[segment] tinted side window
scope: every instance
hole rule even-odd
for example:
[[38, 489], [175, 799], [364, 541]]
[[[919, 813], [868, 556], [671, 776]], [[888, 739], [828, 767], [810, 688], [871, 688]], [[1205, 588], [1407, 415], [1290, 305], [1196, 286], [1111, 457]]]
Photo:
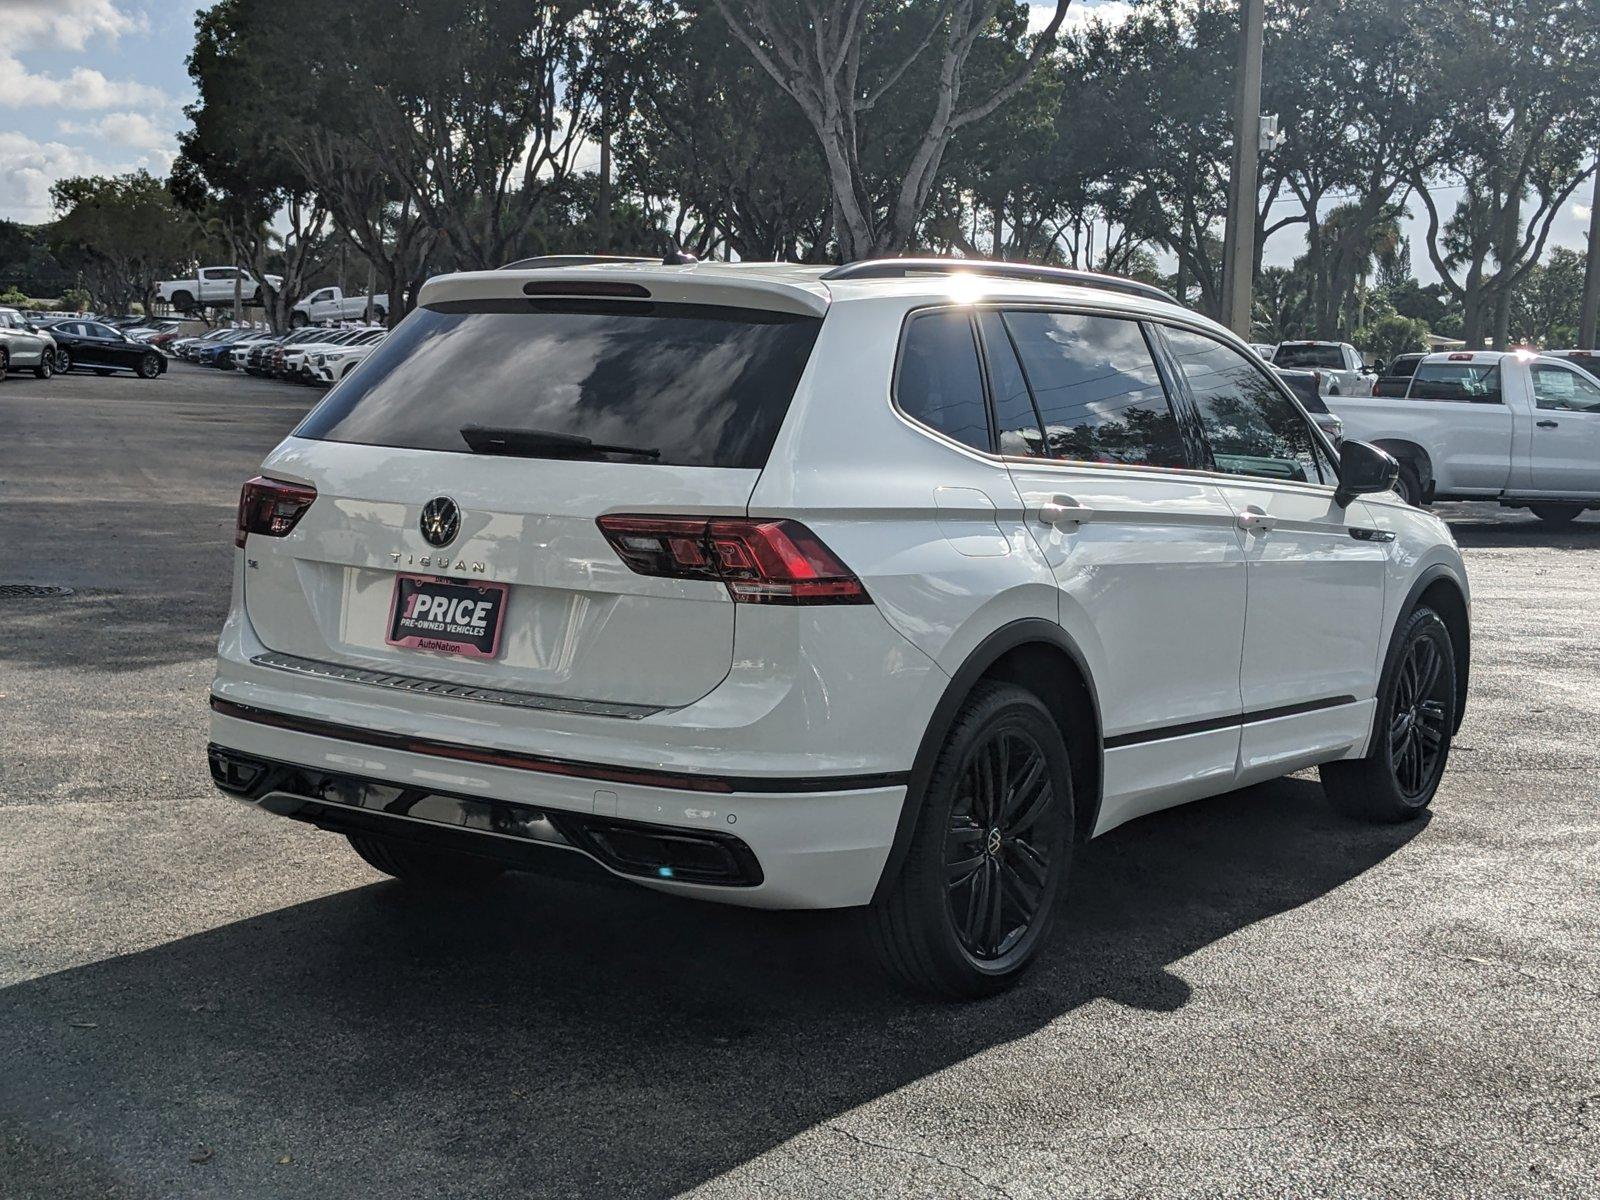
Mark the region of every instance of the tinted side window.
[[914, 317], [907, 328], [896, 383], [896, 402], [908, 416], [965, 444], [987, 452], [992, 448], [979, 359], [968, 310], [935, 311]]
[[1050, 456], [1080, 461], [1187, 467], [1184, 444], [1141, 327], [1134, 321], [1093, 315], [1015, 310], [1004, 314], [1044, 425]]
[[1218, 471], [1301, 482], [1323, 482], [1323, 474], [1305, 418], [1255, 364], [1225, 344], [1187, 330], [1167, 328], [1166, 339], [1193, 396]]
[[1411, 399], [1498, 404], [1503, 403], [1500, 372], [1498, 364], [1461, 362], [1422, 363], [1416, 370], [1408, 395]]
[[1023, 373], [1010, 337], [1000, 313], [995, 310], [982, 310], [979, 315], [979, 323], [988, 364], [990, 386], [1001, 453], [1010, 456], [1042, 456], [1044, 452], [1044, 435]]

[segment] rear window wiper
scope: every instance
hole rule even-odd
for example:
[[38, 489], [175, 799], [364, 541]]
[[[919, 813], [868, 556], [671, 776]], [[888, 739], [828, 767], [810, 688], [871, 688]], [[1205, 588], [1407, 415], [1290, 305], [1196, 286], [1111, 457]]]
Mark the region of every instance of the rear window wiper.
[[646, 458], [660, 458], [660, 449], [600, 443], [583, 436], [547, 430], [484, 426], [477, 424], [467, 424], [458, 431], [471, 450], [476, 454], [539, 457], [581, 457], [591, 455], [615, 454]]

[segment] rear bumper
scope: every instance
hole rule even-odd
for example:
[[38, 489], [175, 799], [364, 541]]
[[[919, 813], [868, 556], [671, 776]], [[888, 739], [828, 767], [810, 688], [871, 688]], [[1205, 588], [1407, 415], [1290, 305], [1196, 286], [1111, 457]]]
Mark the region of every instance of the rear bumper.
[[271, 721], [272, 715], [221, 702], [212, 711], [210, 757], [214, 780], [223, 791], [257, 807], [342, 832], [374, 832], [500, 858], [530, 869], [566, 874], [575, 855], [587, 865], [650, 887], [731, 904], [767, 908], [836, 908], [869, 903], [888, 856], [907, 788], [901, 783], [828, 790], [830, 780], [760, 780], [760, 791], [712, 790], [705, 783], [739, 783], [708, 776], [639, 783], [636, 771], [556, 759], [540, 762], [485, 761], [493, 752], [450, 743], [387, 744], [393, 735], [375, 733], [358, 741]]

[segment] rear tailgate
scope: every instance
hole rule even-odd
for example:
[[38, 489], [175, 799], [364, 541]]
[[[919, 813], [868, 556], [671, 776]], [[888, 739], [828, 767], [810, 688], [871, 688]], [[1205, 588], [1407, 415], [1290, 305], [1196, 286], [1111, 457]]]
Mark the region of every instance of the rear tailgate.
[[[418, 309], [339, 386], [266, 464], [265, 475], [315, 487], [316, 499], [285, 537], [251, 533], [246, 541], [245, 604], [252, 626], [268, 648], [300, 657], [447, 682], [609, 703], [674, 706], [691, 703], [717, 686], [732, 664], [735, 607], [721, 582], [635, 574], [595, 524], [605, 514], [742, 515], [809, 358], [821, 319], [814, 316], [711, 305], [504, 299], [452, 300]], [[536, 432], [643, 451], [474, 453], [460, 430], [474, 426]], [[417, 636], [400, 612], [458, 616], [475, 612], [492, 626], [475, 642], [447, 621], [436, 636]]]

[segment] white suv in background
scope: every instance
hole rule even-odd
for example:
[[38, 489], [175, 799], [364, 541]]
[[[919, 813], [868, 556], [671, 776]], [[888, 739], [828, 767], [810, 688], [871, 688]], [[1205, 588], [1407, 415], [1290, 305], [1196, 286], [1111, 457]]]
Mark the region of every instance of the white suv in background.
[[1415, 818], [1434, 796], [1466, 698], [1469, 641], [1467, 577], [1445, 525], [1393, 495], [1394, 460], [1358, 442], [1336, 452], [1246, 344], [1140, 283], [1011, 264], [897, 260], [826, 269], [776, 264], [604, 265], [459, 274], [429, 281], [413, 314], [269, 456], [240, 499], [233, 597], [212, 692], [211, 770], [222, 791], [345, 836], [371, 865], [407, 881], [469, 885], [506, 868], [603, 871], [664, 891], [755, 907], [860, 908], [890, 970], [920, 989], [974, 996], [1006, 985], [1039, 953], [1078, 843], [1146, 813], [1315, 765], [1337, 807], [1379, 822]]

